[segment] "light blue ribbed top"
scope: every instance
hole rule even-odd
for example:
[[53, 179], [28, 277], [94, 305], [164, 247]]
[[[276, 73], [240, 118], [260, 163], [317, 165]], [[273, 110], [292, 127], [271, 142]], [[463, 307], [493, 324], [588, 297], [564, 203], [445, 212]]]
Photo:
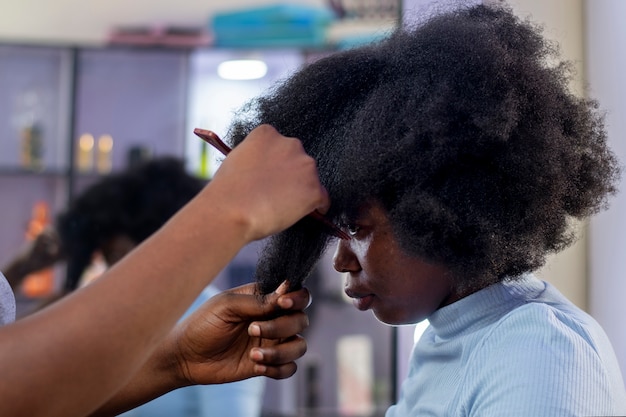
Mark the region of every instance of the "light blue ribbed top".
[[399, 403], [388, 410], [386, 417], [433, 416], [521, 416], [626, 416], [626, 391], [616, 357], [607, 336], [595, 320], [571, 303], [552, 286], [528, 274], [516, 280], [493, 285], [440, 309], [429, 317], [430, 325], [413, 349], [408, 376], [403, 383]]

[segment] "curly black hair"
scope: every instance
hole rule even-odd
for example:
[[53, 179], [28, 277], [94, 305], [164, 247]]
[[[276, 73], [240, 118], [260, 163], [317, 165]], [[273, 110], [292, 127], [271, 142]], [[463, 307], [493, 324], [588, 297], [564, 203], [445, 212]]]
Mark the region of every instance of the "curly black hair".
[[155, 232], [173, 215], [196, 195], [207, 182], [186, 173], [183, 161], [175, 157], [165, 156], [133, 165], [127, 170], [104, 177], [81, 193], [70, 205], [68, 209], [57, 217], [56, 225], [68, 262], [68, 269], [65, 290], [75, 289], [84, 270], [90, 264], [93, 253], [111, 238], [122, 235], [127, 236], [138, 244]]
[[[582, 219], [604, 208], [621, 172], [618, 161], [607, 145], [603, 117], [595, 101], [574, 96], [570, 91], [571, 65], [558, 59], [558, 48], [543, 38], [539, 27], [516, 17], [507, 6], [464, 6], [429, 17], [415, 26], [400, 28], [380, 43], [335, 53], [308, 66], [246, 106], [232, 125], [228, 136], [236, 145], [258, 123], [272, 124], [281, 134], [300, 138], [307, 152], [317, 160], [321, 178], [333, 202], [328, 214], [337, 222], [371, 200], [377, 201], [387, 210], [397, 239], [405, 251], [429, 261], [444, 264], [451, 270], [460, 289], [477, 289], [543, 266], [547, 254], [562, 250], [575, 239], [570, 226], [571, 219]], [[269, 292], [286, 277], [296, 285], [306, 278], [330, 239], [313, 224], [302, 221], [271, 240], [256, 271], [263, 291]]]

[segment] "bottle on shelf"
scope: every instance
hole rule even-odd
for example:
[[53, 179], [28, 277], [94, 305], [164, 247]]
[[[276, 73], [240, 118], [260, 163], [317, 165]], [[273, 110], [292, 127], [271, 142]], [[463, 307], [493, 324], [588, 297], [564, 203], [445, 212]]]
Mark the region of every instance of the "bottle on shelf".
[[205, 141], [200, 143], [201, 148], [200, 153], [200, 159], [197, 174], [200, 178], [209, 178], [210, 174], [209, 169], [209, 152], [208, 145]]
[[94, 145], [95, 141], [93, 135], [89, 133], [84, 133], [79, 137], [78, 142], [78, 148], [76, 154], [76, 164], [78, 171], [83, 172], [89, 172], [93, 170], [93, 161]]
[[42, 170], [44, 166], [43, 161], [43, 157], [44, 149], [43, 144], [42, 129], [39, 123], [34, 122], [24, 127], [21, 132], [21, 164], [23, 168], [36, 171]]
[[102, 135], [98, 138], [97, 149], [96, 166], [98, 173], [105, 174], [110, 172], [112, 168], [112, 161], [111, 157], [113, 146], [113, 139], [111, 135], [106, 134]]

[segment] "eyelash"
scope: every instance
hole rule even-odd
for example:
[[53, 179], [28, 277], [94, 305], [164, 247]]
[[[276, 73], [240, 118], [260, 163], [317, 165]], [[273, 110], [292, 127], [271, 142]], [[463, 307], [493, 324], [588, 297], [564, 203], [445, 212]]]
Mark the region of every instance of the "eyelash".
[[351, 236], [356, 236], [358, 233], [360, 229], [360, 227], [354, 224], [346, 224], [345, 229], [346, 227], [347, 233]]

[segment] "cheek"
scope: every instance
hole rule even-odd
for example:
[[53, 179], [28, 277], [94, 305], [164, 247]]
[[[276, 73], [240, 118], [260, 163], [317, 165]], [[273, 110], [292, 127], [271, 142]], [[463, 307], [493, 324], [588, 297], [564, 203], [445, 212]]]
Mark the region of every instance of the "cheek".
[[372, 247], [369, 240], [359, 240], [353, 239], [350, 244], [350, 248], [352, 252], [358, 259], [367, 263], [370, 258], [372, 257], [371, 253]]
[[397, 325], [415, 323], [424, 319], [437, 310], [449, 292], [447, 280], [429, 267], [403, 257], [391, 257], [387, 264], [379, 265], [380, 270], [371, 272], [376, 275], [376, 287], [381, 301], [380, 308], [375, 312], [377, 317], [385, 323]]
[[413, 324], [421, 321], [425, 319], [436, 310], [436, 308], [426, 294], [421, 294], [408, 286], [408, 288], [392, 284], [391, 293], [389, 296], [380, 298], [379, 304], [373, 309], [376, 317], [382, 322], [391, 325], [400, 325]]
[[366, 247], [362, 255], [363, 263], [367, 268], [369, 277], [379, 283], [381, 287], [387, 289], [387, 293], [391, 292], [400, 295], [405, 294], [405, 287], [414, 280], [413, 274], [410, 268], [407, 268], [407, 264], [399, 252], [388, 245], [379, 245], [373, 244]]

